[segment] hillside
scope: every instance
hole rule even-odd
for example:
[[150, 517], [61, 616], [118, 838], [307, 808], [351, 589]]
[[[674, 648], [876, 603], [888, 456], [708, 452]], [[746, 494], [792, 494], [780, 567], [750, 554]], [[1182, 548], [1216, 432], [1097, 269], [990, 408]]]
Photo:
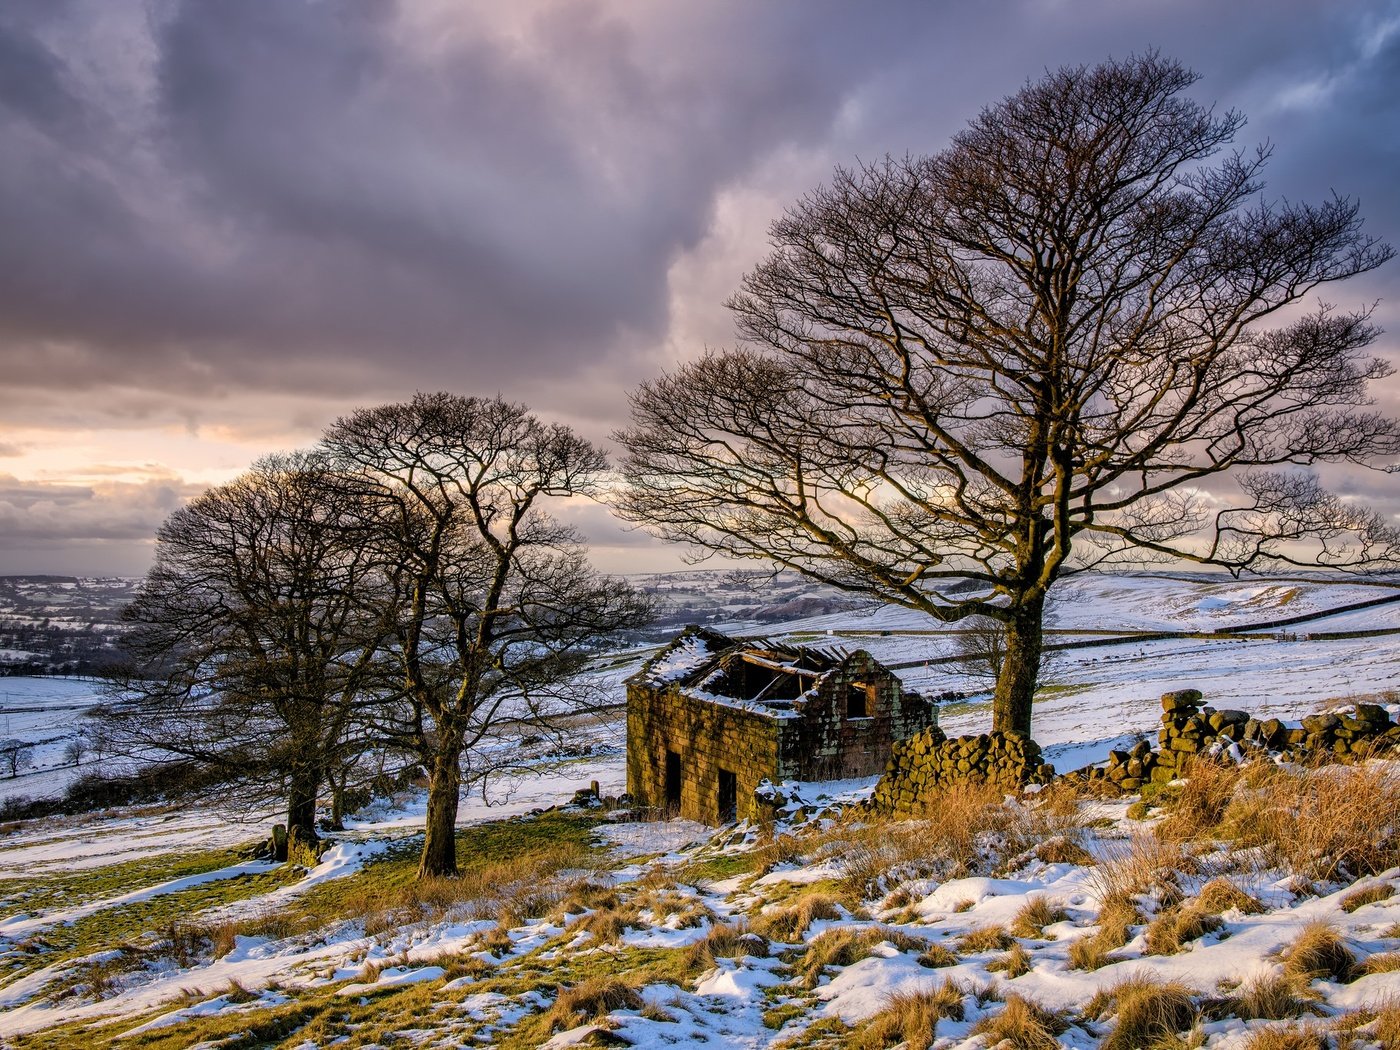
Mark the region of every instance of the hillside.
[[[859, 808], [874, 781], [781, 785], [788, 804], [775, 826], [712, 829], [565, 802], [593, 779], [607, 798], [624, 790], [622, 727], [606, 721], [590, 729], [586, 757], [538, 763], [539, 775], [493, 786], [491, 802], [464, 797], [461, 880], [415, 888], [411, 881], [425, 798], [414, 790], [371, 803], [319, 864], [306, 867], [253, 860], [240, 851], [274, 819], [229, 803], [219, 809], [162, 805], [8, 825], [0, 844], [0, 1036], [16, 1047], [615, 1045], [743, 1047], [987, 1047], [1206, 1046], [1213, 1048], [1388, 1047], [1400, 1032], [1400, 765], [1379, 762], [1311, 771], [1294, 766], [1210, 767], [1192, 778], [1120, 800], [1062, 786], [1012, 799], [970, 787], [946, 794], [924, 818], [896, 822]], [[1367, 698], [1400, 715], [1400, 604], [1317, 615], [1395, 595], [1394, 588], [1316, 580], [1237, 582], [1201, 576], [1085, 577], [1056, 611], [1057, 638], [1069, 646], [1052, 664], [1036, 710], [1036, 737], [1062, 772], [1156, 730], [1166, 689], [1194, 685], [1213, 703], [1288, 720]], [[675, 582], [680, 592], [708, 597], [717, 627], [873, 651], [918, 688], [969, 694], [941, 716], [950, 734], [986, 728], [985, 693], [945, 662], [952, 640], [942, 627], [896, 609], [847, 610], [764, 624], [720, 574]], [[13, 732], [69, 732], [81, 701], [23, 686], [4, 703], [54, 709]], [[651, 651], [641, 646], [605, 660], [597, 673], [616, 685]]]

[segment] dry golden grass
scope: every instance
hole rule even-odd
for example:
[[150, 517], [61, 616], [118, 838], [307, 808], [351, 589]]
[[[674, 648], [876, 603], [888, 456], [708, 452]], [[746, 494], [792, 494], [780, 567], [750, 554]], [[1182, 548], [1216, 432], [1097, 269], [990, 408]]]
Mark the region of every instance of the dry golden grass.
[[957, 965], [960, 960], [956, 954], [941, 944], [930, 943], [920, 955], [917, 960], [920, 965], [929, 968], [939, 968]]
[[877, 944], [888, 941], [901, 950], [908, 951], [923, 949], [925, 941], [891, 928], [877, 927], [842, 927], [826, 930], [811, 941], [804, 955], [795, 968], [804, 989], [816, 988], [826, 967], [845, 967], [868, 957], [872, 948]]
[[762, 958], [769, 955], [769, 945], [765, 938], [749, 930], [746, 923], [741, 921], [736, 923], [713, 925], [704, 938], [692, 944], [687, 950], [685, 961], [688, 970], [707, 970], [715, 966], [717, 959], [750, 956]]
[[1371, 955], [1356, 969], [1357, 976], [1380, 973], [1384, 973], [1400, 971], [1400, 952], [1390, 951]]
[[1206, 914], [1219, 915], [1231, 910], [1237, 910], [1244, 914], [1262, 914], [1266, 909], [1262, 903], [1225, 877], [1221, 876], [1210, 880], [1201, 889], [1194, 901], [1195, 906]]
[[1141, 916], [1128, 898], [1116, 897], [1105, 902], [1100, 911], [1097, 931], [1092, 935], [1078, 939], [1069, 946], [1068, 961], [1072, 969], [1095, 970], [1114, 961], [1111, 952], [1127, 944], [1131, 937], [1131, 928], [1141, 921]]
[[1400, 1003], [1388, 1002], [1380, 1006], [1370, 1027], [1371, 1034], [1383, 1048], [1400, 1047]]
[[557, 925], [563, 925], [567, 917], [602, 908], [617, 908], [622, 901], [618, 889], [610, 884], [597, 882], [587, 879], [583, 879], [569, 884], [549, 917], [550, 921]]
[[790, 944], [799, 942], [812, 923], [818, 920], [835, 920], [842, 916], [834, 898], [826, 894], [812, 892], [799, 897], [792, 905], [761, 913], [752, 920], [753, 928], [768, 939]]
[[1328, 1050], [1328, 1040], [1325, 1030], [1317, 1026], [1304, 1024], [1296, 1025], [1274, 1025], [1265, 1027], [1250, 1033], [1243, 1045], [1243, 1050]]
[[588, 848], [577, 843], [566, 842], [520, 852], [507, 861], [483, 865], [457, 877], [433, 877], [395, 885], [386, 885], [367, 880], [345, 890], [337, 902], [342, 914], [359, 917], [367, 934], [373, 936], [423, 922], [437, 922], [449, 916], [471, 918], [497, 917], [508, 927], [520, 926], [526, 919], [543, 916], [555, 909], [578, 880], [562, 877], [564, 872], [586, 867], [594, 861]]
[[649, 912], [652, 924], [678, 929], [695, 928], [715, 918], [713, 911], [698, 897], [674, 889], [647, 889], [635, 896], [631, 902], [632, 906], [642, 912]]
[[1082, 866], [1094, 863], [1094, 858], [1083, 846], [1068, 836], [1058, 835], [1049, 838], [1035, 847], [1032, 853], [1035, 858], [1046, 864], [1070, 864]]
[[1004, 974], [1010, 980], [1029, 972], [1033, 967], [1033, 958], [1020, 943], [1014, 943], [1009, 950], [997, 959], [987, 964], [986, 969], [990, 972], [996, 972]]
[[1269, 974], [1259, 976], [1241, 986], [1230, 1003], [1231, 1011], [1242, 1020], [1281, 1020], [1300, 1017], [1307, 1009], [1308, 1001], [1299, 994], [1299, 981], [1280, 974]]
[[1273, 767], [1254, 774], [1252, 787], [1238, 793], [1224, 815], [1221, 831], [1234, 837], [1239, 846], [1263, 849], [1272, 861], [1310, 879], [1325, 881], [1377, 874], [1400, 863], [1400, 772], [1390, 763], [1369, 763], [1352, 766], [1329, 766], [1294, 773]]
[[813, 856], [838, 858], [843, 867], [845, 890], [863, 899], [880, 889], [892, 873], [904, 877], [934, 875], [947, 876], [967, 873], [979, 858], [978, 839], [987, 832], [1004, 831], [1014, 820], [1000, 790], [979, 784], [956, 784], [940, 790], [930, 799], [927, 814], [916, 819], [872, 818], [864, 814], [859, 822], [844, 822], [822, 834], [814, 843]]
[[960, 937], [956, 943], [957, 951], [963, 954], [1006, 950], [1016, 943], [1001, 925], [993, 925], [968, 932]]
[[615, 907], [605, 907], [586, 913], [569, 925], [567, 929], [570, 934], [588, 933], [599, 944], [616, 944], [628, 928], [642, 924], [638, 910], [629, 903]]
[[1315, 921], [1306, 924], [1284, 954], [1284, 975], [1290, 979], [1305, 982], [1318, 978], [1329, 978], [1346, 982], [1353, 977], [1356, 960], [1336, 930], [1325, 922]]
[[1163, 839], [1182, 842], [1202, 838], [1220, 823], [1242, 779], [1241, 767], [1198, 757], [1189, 762], [1184, 772], [1184, 784], [1167, 815], [1156, 827], [1156, 834]]
[[598, 1019], [619, 1009], [640, 1010], [643, 1004], [642, 999], [634, 989], [617, 978], [589, 978], [571, 988], [561, 989], [554, 1004], [545, 1016], [549, 1030], [555, 1031], [573, 1028]]
[[1127, 977], [1095, 995], [1086, 1006], [1085, 1015], [1100, 1018], [1116, 1014], [1117, 1022], [1113, 1030], [1101, 1043], [1101, 1050], [1135, 1050], [1156, 1045], [1192, 1028], [1197, 1019], [1192, 990], [1180, 983], [1163, 981], [1144, 971]]
[[1180, 843], [1161, 839], [1143, 832], [1135, 832], [1129, 840], [1109, 845], [1087, 881], [1101, 901], [1126, 900], [1154, 889], [1161, 891], [1167, 887], [1175, 887], [1181, 873], [1196, 870], [1195, 861], [1184, 852]]
[[1025, 997], [1012, 995], [1007, 997], [1005, 1007], [995, 1014], [984, 1017], [973, 1026], [970, 1034], [988, 1036], [988, 1047], [1008, 1043], [1011, 1050], [1059, 1050], [1060, 1045], [1056, 1036], [1068, 1029], [1068, 1023], [1062, 1016]]
[[891, 997], [887, 1006], [871, 1018], [855, 1037], [846, 1044], [855, 1050], [882, 1050], [902, 1044], [906, 1050], [925, 1050], [932, 1045], [938, 1019], [963, 1020], [965, 990], [951, 979], [946, 979], [937, 989], [897, 994]]
[[1180, 951], [1190, 942], [1219, 928], [1222, 924], [1219, 918], [1202, 910], [1193, 903], [1179, 904], [1165, 909], [1154, 918], [1145, 931], [1147, 954], [1160, 955], [1174, 954]]
[[1344, 895], [1340, 902], [1340, 906], [1343, 911], [1349, 914], [1363, 906], [1391, 898], [1395, 893], [1394, 887], [1389, 883], [1380, 883], [1354, 890]]
[[286, 939], [308, 930], [308, 922], [285, 911], [267, 911], [247, 917], [219, 923], [206, 930], [212, 956], [216, 959], [223, 957], [236, 948], [236, 937], [265, 937], [275, 940]]
[[1053, 901], [1041, 894], [1029, 900], [1018, 912], [1014, 918], [1010, 928], [1012, 933], [1019, 937], [1031, 939], [1042, 938], [1046, 926], [1065, 921], [1069, 915]]

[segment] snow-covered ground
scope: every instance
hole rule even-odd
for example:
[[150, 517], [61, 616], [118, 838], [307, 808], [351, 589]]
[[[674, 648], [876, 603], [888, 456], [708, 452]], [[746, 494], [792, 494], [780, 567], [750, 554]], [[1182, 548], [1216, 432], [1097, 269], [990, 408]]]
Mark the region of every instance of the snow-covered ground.
[[[91, 679], [52, 677], [0, 676], [0, 741], [6, 742], [0, 750], [0, 800], [17, 796], [44, 798], [60, 796], [76, 776], [95, 767], [96, 757], [69, 751], [78, 734], [84, 713], [104, 700], [101, 683]], [[13, 771], [5, 749], [19, 747], [17, 769]]]
[[[899, 992], [931, 991], [950, 979], [963, 986], [962, 1018], [938, 1021], [935, 1046], [983, 1050], [992, 1045], [976, 1026], [1004, 1009], [992, 985], [1072, 1017], [1061, 1046], [1095, 1047], [1115, 1021], [1090, 1021], [1079, 1014], [1094, 993], [1143, 971], [1187, 984], [1200, 1002], [1282, 969], [1284, 951], [1309, 921], [1330, 923], [1358, 960], [1400, 950], [1400, 895], [1343, 910], [1352, 879], [1325, 879], [1309, 888], [1275, 865], [1209, 857], [1178, 878], [1188, 898], [1213, 874], [1224, 874], [1268, 907], [1260, 915], [1226, 910], [1220, 926], [1171, 955], [1148, 951], [1146, 922], [1170, 904], [1156, 889], [1141, 896], [1142, 922], [1099, 970], [1072, 966], [1071, 949], [1098, 929], [1106, 865], [1150, 836], [1162, 812], [1127, 814], [1131, 800], [1082, 802], [1066, 833], [1088, 856], [1006, 859], [973, 871], [889, 872], [880, 886], [851, 896], [851, 865], [884, 847], [827, 818], [871, 790], [869, 781], [784, 787], [806, 819], [779, 827], [781, 850], [748, 831], [682, 823], [617, 822], [599, 811], [587, 868], [527, 876], [544, 897], [585, 880], [597, 890], [578, 910], [521, 904], [508, 920], [469, 903], [398, 924], [351, 918], [236, 935], [219, 951], [197, 943], [182, 955], [161, 948], [175, 918], [209, 930], [285, 913], [337, 886], [358, 888], [346, 900], [371, 900], [376, 874], [412, 855], [426, 808], [421, 792], [376, 801], [361, 812], [316, 868], [296, 871], [229, 852], [264, 834], [273, 816], [165, 806], [28, 822], [0, 830], [0, 1043], [63, 1025], [118, 1019], [70, 1038], [85, 1045], [215, 1045], [216, 1037], [298, 1004], [322, 1027], [275, 1045], [314, 1047], [359, 1032], [360, 1043], [568, 1045], [603, 1027], [638, 1046], [841, 1046]], [[1359, 696], [1400, 699], [1400, 634], [1347, 640], [1306, 638], [1309, 633], [1400, 628], [1400, 605], [1387, 605], [1287, 627], [1297, 638], [1172, 638], [1066, 650], [1052, 663], [1035, 714], [1035, 735], [1059, 769], [1077, 768], [1139, 733], [1155, 733], [1161, 692], [1191, 685], [1216, 704], [1289, 719]], [[1395, 592], [1357, 583], [1228, 580], [1146, 575], [1075, 580], [1055, 614], [1059, 631], [1213, 631], [1324, 611]], [[979, 685], [934, 662], [951, 644], [939, 625], [903, 610], [884, 609], [769, 625], [769, 636], [869, 650], [885, 662], [913, 664], [900, 672], [912, 689], [972, 693], [942, 713], [949, 733], [983, 730], [990, 719]], [[44, 783], [66, 784], [63, 747], [99, 694], [90, 682], [0, 678], [0, 714], [9, 717], [6, 735], [37, 743], [35, 768], [0, 786], [33, 796]], [[621, 721], [597, 729], [593, 755], [463, 797], [460, 823], [480, 827], [564, 803], [593, 780], [610, 796], [626, 786]], [[1355, 1050], [1374, 1045], [1357, 1010], [1400, 996], [1399, 965], [1351, 980], [1317, 979], [1306, 985], [1316, 1013], [1361, 1024]], [[1042, 897], [1064, 912], [1038, 937], [1016, 936], [1030, 969], [1014, 978], [998, 968], [1008, 948], [974, 950], [966, 935], [1009, 924], [1028, 903]], [[589, 1017], [542, 1027], [558, 986], [616, 977], [639, 995]], [[749, 922], [778, 939], [769, 950], [686, 959], [693, 946], [726, 922]], [[1204, 1017], [1200, 1036], [1210, 1050], [1242, 1050], [1263, 1021]], [[806, 894], [828, 894], [834, 901], [803, 929], [779, 939], [771, 917]], [[842, 930], [864, 938], [860, 949], [813, 970], [811, 960]], [[919, 962], [931, 945], [948, 948], [956, 959], [938, 969]], [[613, 688], [645, 657], [641, 651], [605, 672]], [[1367, 886], [1400, 888], [1400, 867], [1365, 877]], [[592, 921], [612, 909], [623, 927], [614, 939]]]

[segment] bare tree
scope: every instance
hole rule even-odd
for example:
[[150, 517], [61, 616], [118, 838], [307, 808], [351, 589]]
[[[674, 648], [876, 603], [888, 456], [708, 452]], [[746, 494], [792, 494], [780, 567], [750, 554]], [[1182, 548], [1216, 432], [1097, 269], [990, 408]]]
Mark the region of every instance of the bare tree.
[[106, 729], [124, 751], [147, 759], [178, 758], [212, 766], [247, 784], [258, 783], [285, 799], [289, 833], [315, 839], [317, 796], [331, 775], [352, 760], [361, 708], [373, 700], [368, 686], [382, 634], [369, 593], [374, 583], [360, 496], [319, 452], [269, 456], [232, 483], [210, 489], [170, 516], [158, 532], [155, 563], [123, 618], [132, 627], [124, 642], [133, 662], [114, 682], [116, 701], [105, 712]]
[[358, 411], [330, 427], [323, 444], [369, 496], [377, 526], [374, 540], [385, 620], [392, 626], [393, 643], [380, 654], [394, 664], [403, 705], [398, 720], [381, 723], [381, 732], [416, 753], [430, 773], [425, 835], [419, 877], [456, 874], [455, 826], [461, 788], [517, 761], [517, 741], [530, 725], [551, 723], [577, 707], [575, 678], [595, 645], [614, 631], [639, 625], [650, 615], [647, 601], [624, 583], [597, 575], [587, 566], [580, 536], [544, 511], [546, 499], [592, 493], [606, 464], [602, 452], [563, 426], [546, 424], [513, 403], [443, 394], [417, 395], [411, 402]]
[[0, 740], [0, 768], [4, 769], [11, 780], [18, 777], [20, 771], [31, 764], [34, 748], [32, 744], [17, 738]]
[[1175, 62], [1154, 55], [1060, 70], [985, 110], [940, 153], [843, 171], [792, 207], [771, 229], [773, 251], [729, 302], [748, 346], [706, 356], [636, 390], [618, 512], [660, 536], [731, 556], [769, 559], [828, 584], [902, 604], [948, 622], [979, 614], [1003, 624], [1007, 643], [993, 702], [995, 728], [1029, 733], [1047, 592], [1066, 573], [1129, 558], [1172, 557], [1244, 571], [1282, 564], [1375, 565], [1395, 559], [1400, 541], [1378, 516], [1324, 492], [1306, 468], [1324, 460], [1369, 464], [1400, 451], [1400, 426], [1370, 409], [1365, 387], [1391, 370], [1364, 350], [1378, 334], [1367, 312], [1321, 307], [1264, 324], [1319, 286], [1378, 267], [1393, 251], [1362, 233], [1356, 204], [1339, 196], [1313, 206], [1262, 199], [1260, 177], [1270, 151], [1224, 152], [1244, 118], [1210, 111], [1182, 95], [1197, 77]]

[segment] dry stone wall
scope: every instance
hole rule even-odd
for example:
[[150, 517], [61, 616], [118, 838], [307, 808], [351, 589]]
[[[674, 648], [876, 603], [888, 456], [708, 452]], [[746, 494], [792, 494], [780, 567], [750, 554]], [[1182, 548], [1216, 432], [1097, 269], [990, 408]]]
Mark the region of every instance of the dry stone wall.
[[1243, 711], [1209, 707], [1198, 689], [1169, 691], [1160, 698], [1163, 710], [1156, 751], [1145, 738], [1131, 749], [1110, 751], [1108, 764], [1075, 771], [1070, 778], [1104, 782], [1104, 786], [1126, 793], [1138, 792], [1146, 783], [1165, 783], [1183, 776], [1194, 756], [1229, 752], [1243, 758], [1251, 754], [1274, 754], [1305, 761], [1347, 761], [1400, 751], [1400, 727], [1392, 722], [1386, 710], [1378, 705], [1358, 703], [1348, 712], [1310, 715], [1294, 726], [1276, 718], [1258, 719]]
[[1034, 740], [1021, 734], [996, 732], [948, 739], [938, 728], [930, 728], [894, 745], [889, 763], [871, 798], [871, 805], [880, 812], [914, 815], [924, 811], [931, 795], [941, 788], [957, 783], [987, 783], [1014, 791], [1032, 783], [1046, 783], [1054, 774], [1053, 768], [1043, 763], [1040, 750]]
[[[1068, 781], [1093, 782], [1109, 793], [1134, 794], [1152, 783], [1165, 783], [1186, 775], [1191, 760], [1198, 755], [1218, 756], [1225, 752], [1238, 761], [1253, 755], [1277, 755], [1301, 761], [1356, 761], [1375, 756], [1400, 754], [1400, 725], [1393, 723], [1384, 707], [1360, 702], [1348, 711], [1311, 715], [1294, 724], [1274, 718], [1260, 719], [1238, 710], [1206, 706], [1200, 690], [1186, 689], [1165, 693], [1161, 699], [1163, 712], [1155, 750], [1150, 740], [1142, 739], [1129, 749], [1111, 751], [1108, 762], [1065, 774]], [[891, 759], [872, 796], [871, 805], [879, 812], [910, 816], [925, 812], [939, 789], [958, 782], [990, 783], [1013, 791], [1031, 783], [1047, 783], [1056, 777], [1052, 767], [1044, 764], [1036, 742], [1018, 734], [993, 733], [949, 739], [935, 727], [894, 745]]]

